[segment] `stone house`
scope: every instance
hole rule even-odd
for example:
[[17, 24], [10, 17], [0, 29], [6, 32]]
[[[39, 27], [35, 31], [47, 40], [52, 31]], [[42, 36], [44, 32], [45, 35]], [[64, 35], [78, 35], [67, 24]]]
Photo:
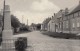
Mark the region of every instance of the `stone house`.
[[63, 22], [64, 12], [65, 14], [64, 10], [60, 10], [57, 14], [56, 12], [55, 18], [56, 16], [55, 20], [56, 26], [57, 24], [56, 30], [57, 28], [57, 32], [63, 32]]
[[67, 7], [65, 10], [61, 10], [57, 13], [56, 14], [56, 22], [55, 22], [58, 27], [56, 28], [57, 30], [57, 32], [70, 33], [76, 33], [74, 34], [80, 33], [80, 2], [77, 6], [72, 9], [69, 10]]
[[65, 15], [68, 15], [69, 11], [69, 9], [67, 7], [64, 11], [63, 18], [62, 23], [63, 21], [62, 25], [63, 23], [62, 28], [63, 28], [62, 32], [65, 33], [69, 33], [70, 31], [69, 23], [70, 25], [69, 17]]
[[[76, 33], [74, 34], [80, 33], [80, 1], [79, 4], [75, 7], [71, 9], [66, 8], [65, 10], [61, 10], [57, 13], [55, 14], [53, 18], [49, 21], [47, 25], [48, 29], [46, 30], [53, 32], [57, 32], [70, 33]], [[45, 27], [45, 26], [44, 25], [44, 27]]]
[[69, 33], [80, 33], [80, 1], [79, 4], [71, 11], [66, 15], [65, 14], [66, 20], [67, 20], [65, 24], [67, 24], [66, 29], [66, 31], [67, 29]]

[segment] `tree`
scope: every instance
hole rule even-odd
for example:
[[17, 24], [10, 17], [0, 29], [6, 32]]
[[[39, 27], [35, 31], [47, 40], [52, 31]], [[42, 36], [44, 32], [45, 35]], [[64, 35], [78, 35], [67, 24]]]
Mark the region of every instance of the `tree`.
[[38, 24], [36, 25], [38, 30], [42, 29], [41, 28], [41, 24]]
[[18, 28], [20, 25], [20, 23], [18, 19], [13, 15], [11, 15], [11, 24], [13, 28]]

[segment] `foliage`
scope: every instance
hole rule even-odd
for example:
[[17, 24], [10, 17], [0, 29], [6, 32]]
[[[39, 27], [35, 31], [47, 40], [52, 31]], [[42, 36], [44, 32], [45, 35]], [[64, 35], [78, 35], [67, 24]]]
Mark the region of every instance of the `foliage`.
[[42, 29], [41, 28], [41, 24], [38, 24], [36, 25], [38, 30]]
[[11, 15], [11, 24], [13, 28], [18, 28], [20, 25], [20, 23], [18, 19], [13, 15]]
[[29, 26], [21, 23], [20, 31], [29, 31]]

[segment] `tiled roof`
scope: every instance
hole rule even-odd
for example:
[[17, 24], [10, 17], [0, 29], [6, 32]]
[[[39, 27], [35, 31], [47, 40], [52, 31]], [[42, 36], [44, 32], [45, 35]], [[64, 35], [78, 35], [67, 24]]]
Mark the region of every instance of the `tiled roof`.
[[43, 20], [43, 24], [48, 24], [51, 19], [52, 18], [47, 18], [44, 22]]
[[69, 10], [69, 14], [76, 13], [74, 12], [80, 11], [80, 4], [76, 5], [78, 6], [75, 6]]

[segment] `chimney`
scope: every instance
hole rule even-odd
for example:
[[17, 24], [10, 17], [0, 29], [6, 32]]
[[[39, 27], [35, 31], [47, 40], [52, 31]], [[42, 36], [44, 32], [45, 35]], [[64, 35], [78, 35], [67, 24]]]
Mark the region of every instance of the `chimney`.
[[68, 10], [69, 11], [67, 7], [65, 10], [65, 14], [68, 14]]
[[52, 18], [53, 20], [53, 15]]

